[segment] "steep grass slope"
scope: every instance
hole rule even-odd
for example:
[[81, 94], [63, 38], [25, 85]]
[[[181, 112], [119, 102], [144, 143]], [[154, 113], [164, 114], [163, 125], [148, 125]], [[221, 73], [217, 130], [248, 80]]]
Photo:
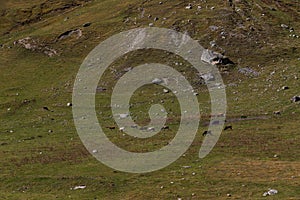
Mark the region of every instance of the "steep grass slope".
[[[261, 199], [264, 192], [273, 187], [280, 192], [271, 199], [299, 199], [300, 164], [299, 155], [299, 125], [300, 113], [299, 104], [289, 102], [292, 96], [299, 95], [300, 60], [300, 3], [295, 0], [272, 1], [268, 0], [233, 1], [233, 6], [224, 1], [182, 1], [130, 0], [126, 1], [108, 0], [41, 1], [29, 0], [10, 0], [0, 4], [0, 54], [0, 164], [0, 189], [2, 199], [179, 199], [224, 199], [228, 198], [239, 199]], [[206, 123], [209, 116], [209, 97], [206, 88], [197, 82], [197, 77], [185, 62], [176, 57], [165, 52], [156, 51], [134, 52], [117, 60], [99, 84], [108, 90], [97, 94], [96, 103], [101, 113], [98, 117], [106, 127], [116, 124], [110, 117], [109, 95], [118, 75], [113, 69], [120, 70], [149, 62], [158, 62], [167, 64], [185, 73], [199, 94], [198, 98], [201, 103], [202, 120], [197, 137], [188, 152], [180, 159], [168, 167], [156, 172], [145, 174], [130, 174], [115, 171], [101, 164], [86, 151], [76, 132], [72, 116], [72, 109], [66, 105], [71, 101], [73, 84], [80, 65], [89, 52], [102, 41], [119, 32], [138, 27], [148, 27], [151, 22], [154, 26], [174, 29], [181, 32], [186, 32], [203, 46], [225, 54], [234, 62], [235, 66], [220, 66], [223, 78], [227, 86], [228, 108], [227, 123], [233, 126], [233, 130], [225, 131], [211, 154], [201, 160], [197, 157], [202, 140], [202, 132], [207, 129]], [[140, 152], [158, 149], [163, 146], [174, 136], [174, 132], [178, 127], [177, 111], [174, 107], [174, 115], [168, 121], [170, 128], [149, 140], [136, 140], [117, 130], [105, 130], [112, 141], [129, 150]], [[162, 88], [144, 87], [144, 96], [138, 96], [143, 91], [138, 91], [132, 100], [136, 105], [132, 111], [138, 118], [140, 124], [147, 124], [148, 116], [138, 112], [149, 108], [151, 102], [161, 101], [151, 94], [160, 92]], [[254, 70], [259, 75], [240, 73], [240, 68], [247, 68]], [[165, 108], [173, 108], [169, 100], [173, 98], [171, 94], [167, 94]], [[78, 190], [69, 189], [79, 185], [86, 185], [86, 189]], [[281, 115], [274, 115], [272, 111], [280, 111]], [[185, 9], [190, 2], [193, 9]], [[184, 63], [176, 67], [175, 61]], [[288, 86], [289, 90], [283, 90], [282, 86]]]

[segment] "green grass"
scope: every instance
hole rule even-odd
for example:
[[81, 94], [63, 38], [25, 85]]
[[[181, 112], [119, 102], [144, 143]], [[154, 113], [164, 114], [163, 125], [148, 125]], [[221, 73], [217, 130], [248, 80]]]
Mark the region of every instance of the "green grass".
[[[289, 31], [279, 27], [282, 23], [294, 27], [294, 34], [300, 35], [299, 17], [299, 3], [295, 1], [281, 1], [277, 5], [263, 1], [241, 1], [235, 5], [242, 10], [235, 12], [222, 1], [207, 2], [197, 1], [193, 9], [189, 10], [184, 9], [188, 2], [176, 1], [164, 1], [161, 6], [158, 1], [139, 1], [135, 0], [121, 1], [114, 0], [76, 1], [19, 1], [13, 0], [7, 2], [0, 16], [0, 43], [4, 45], [0, 50], [0, 187], [1, 199], [196, 199], [300, 199], [299, 186], [300, 168], [299, 151], [299, 104], [290, 102], [291, 97], [299, 94], [300, 67], [299, 56], [300, 39], [289, 37]], [[202, 133], [208, 127], [204, 124], [209, 121], [210, 109], [209, 95], [205, 86], [198, 84], [198, 78], [191, 66], [175, 55], [160, 51], [136, 51], [120, 58], [112, 64], [98, 85], [108, 89], [96, 95], [97, 116], [102, 126], [114, 126], [115, 122], [111, 119], [110, 100], [111, 88], [120, 74], [110, 72], [151, 62], [156, 62], [172, 66], [185, 75], [199, 95], [200, 108], [202, 117], [197, 135], [190, 149], [178, 160], [162, 170], [145, 174], [132, 174], [115, 171], [99, 162], [87, 151], [78, 136], [73, 122], [72, 109], [66, 105], [72, 101], [72, 89], [77, 72], [84, 59], [92, 49], [102, 41], [119, 32], [138, 27], [147, 27], [151, 22], [157, 27], [172, 28], [189, 34], [206, 48], [210, 46], [209, 42], [215, 40], [220, 47], [216, 49], [228, 55], [236, 64], [221, 74], [227, 86], [228, 109], [227, 122], [234, 130], [224, 131], [212, 152], [205, 159], [198, 159], [198, 153], [203, 140]], [[133, 105], [131, 111], [140, 125], [146, 125], [149, 120], [147, 112], [152, 103], [160, 102], [163, 97], [165, 109], [172, 110], [166, 123], [171, 127], [150, 139], [134, 139], [117, 130], [104, 129], [110, 139], [119, 146], [131, 151], [141, 152], [152, 151], [162, 147], [172, 139], [179, 124], [179, 106], [172, 93], [162, 95], [162, 87], [145, 86], [136, 91], [131, 100]], [[58, 51], [59, 55], [50, 58], [42, 52], [27, 50], [12, 43], [28, 35], [42, 44]], [[84, 35], [78, 39], [73, 37], [57, 41], [58, 36], [66, 31], [81, 28]], [[239, 73], [238, 69], [247, 66], [259, 72], [259, 77], [248, 77]], [[261, 197], [270, 188], [278, 189], [279, 193], [271, 197]], [[86, 189], [78, 190], [69, 189], [79, 185], [86, 185]], [[212, 25], [221, 27], [216, 31], [209, 30]], [[85, 22], [92, 22], [90, 27], [82, 28]], [[222, 39], [220, 35], [221, 31], [226, 32], [226, 38]], [[273, 111], [281, 110], [281, 115], [274, 115]], [[289, 90], [280, 90], [283, 86], [290, 86]], [[141, 7], [146, 11], [141, 19]], [[176, 67], [174, 61], [184, 63]], [[196, 5], [202, 6], [202, 10], [197, 11]], [[159, 17], [159, 21], [153, 22], [154, 17]], [[44, 105], [52, 111], [43, 110]], [[240, 117], [249, 116], [245, 120]]]

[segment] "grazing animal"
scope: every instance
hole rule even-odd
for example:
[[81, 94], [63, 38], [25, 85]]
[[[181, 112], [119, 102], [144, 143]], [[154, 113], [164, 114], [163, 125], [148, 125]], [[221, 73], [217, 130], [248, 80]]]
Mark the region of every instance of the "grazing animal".
[[233, 129], [231, 125], [227, 126], [225, 126], [224, 131], [226, 130], [230, 130], [228, 129], [232, 130]]
[[202, 134], [202, 136], [206, 136], [207, 134], [211, 134], [211, 131], [204, 131]]

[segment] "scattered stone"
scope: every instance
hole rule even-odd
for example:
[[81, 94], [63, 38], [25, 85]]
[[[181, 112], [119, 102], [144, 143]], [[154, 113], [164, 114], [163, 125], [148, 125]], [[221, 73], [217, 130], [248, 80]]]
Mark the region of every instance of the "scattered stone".
[[220, 64], [225, 65], [230, 64], [234, 64], [230, 59], [219, 53], [215, 52], [211, 50], [205, 49], [202, 54], [201, 56], [201, 60], [207, 63], [209, 63], [213, 65], [217, 65]]
[[155, 25], [153, 23], [149, 23], [149, 27], [153, 27]]
[[19, 45], [28, 50], [41, 52], [45, 54], [50, 57], [54, 57], [53, 56], [58, 54], [57, 51], [49, 47], [44, 44], [40, 43], [36, 40], [35, 40], [30, 37], [25, 37], [27, 38], [20, 39], [14, 42], [14, 45]]
[[238, 71], [238, 72], [247, 76], [259, 76], [259, 73], [256, 71], [248, 67], [244, 67], [246, 68], [240, 68]]
[[32, 140], [34, 140], [36, 138], [32, 136], [33, 137], [24, 138], [23, 141]]
[[70, 189], [72, 190], [85, 189], [87, 187], [84, 185], [79, 185], [81, 186], [76, 186], [73, 188]]
[[154, 127], [151, 127], [147, 128], [147, 131], [155, 131], [155, 128]]
[[281, 24], [281, 27], [287, 29], [289, 28], [289, 26], [285, 24]]
[[211, 41], [210, 43], [211, 47], [216, 47], [217, 45], [218, 44], [214, 41]]
[[94, 153], [94, 154], [98, 152], [97, 150], [93, 150], [92, 153]]
[[187, 168], [191, 168], [191, 166], [182, 166], [182, 168], [189, 169]]
[[8, 108], [7, 111], [11, 111], [11, 108]]
[[72, 103], [68, 102], [70, 103], [67, 103], [68, 108], [69, 107], [72, 107]]
[[9, 133], [14, 133], [14, 131], [12, 130], [10, 130]]
[[206, 74], [202, 74], [201, 77], [202, 78], [206, 81], [214, 81], [215, 79], [214, 75], [212, 73], [208, 73]]
[[96, 92], [100, 93], [106, 91], [108, 89], [101, 87], [97, 87], [96, 90]]
[[51, 110], [46, 106], [44, 106], [43, 109], [49, 111]]
[[205, 135], [211, 134], [211, 131], [204, 131], [202, 134], [202, 136], [207, 136]]
[[132, 125], [131, 128], [138, 128], [138, 126], [136, 125]]
[[160, 18], [156, 17], [155, 16], [154, 21], [158, 21], [159, 19]]
[[86, 22], [88, 23], [84, 23], [83, 26], [84, 27], [88, 27], [93, 23], [89, 22]]
[[281, 115], [281, 112], [279, 111], [274, 111], [273, 114], [277, 115]]
[[125, 129], [125, 127], [120, 127], [119, 129], [120, 131], [124, 131]]
[[228, 129], [233, 130], [232, 126], [230, 124], [229, 126], [225, 126], [224, 131], [228, 130], [230, 130]]
[[169, 93], [169, 90], [165, 89], [163, 89], [164, 94], [165, 93]]
[[143, 131], [147, 130], [147, 127], [142, 127], [139, 129]]
[[162, 5], [163, 3], [164, 2], [159, 2], [159, 5]]
[[129, 68], [126, 68], [122, 71], [127, 72], [128, 72], [132, 70], [134, 68], [131, 67], [127, 67]]
[[196, 92], [193, 93], [194, 96], [198, 96], [200, 94]]
[[214, 25], [210, 26], [209, 25], [209, 29], [212, 31], [215, 31], [219, 29], [219, 27]]
[[153, 80], [152, 79], [152, 83], [155, 84], [160, 84], [164, 81], [160, 80], [162, 79], [156, 78]]
[[125, 119], [125, 118], [129, 117], [129, 114], [119, 114], [119, 116], [121, 119]]
[[268, 191], [263, 194], [263, 196], [271, 196], [276, 194], [279, 192], [275, 189], [269, 189]]
[[53, 133], [53, 130], [48, 130], [48, 133]]
[[278, 155], [276, 154], [272, 157], [277, 158], [278, 158]]
[[291, 101], [295, 103], [300, 101], [300, 96], [295, 96], [291, 98]]
[[162, 130], [168, 130], [169, 128], [169, 126], [164, 126], [163, 125]]
[[113, 130], [117, 128], [114, 126], [107, 126], [105, 127], [111, 130]]
[[228, 193], [227, 196], [227, 197], [231, 197], [232, 195]]
[[288, 86], [284, 86], [283, 85], [282, 90], [288, 90], [290, 88]]
[[76, 29], [74, 30], [70, 30], [63, 33], [59, 35], [57, 39], [60, 40], [66, 39], [67, 38], [73, 35], [77, 35], [77, 39], [79, 39], [82, 35], [82, 30], [80, 29]]
[[184, 7], [187, 9], [192, 9], [193, 8], [191, 3], [189, 3], [188, 6]]

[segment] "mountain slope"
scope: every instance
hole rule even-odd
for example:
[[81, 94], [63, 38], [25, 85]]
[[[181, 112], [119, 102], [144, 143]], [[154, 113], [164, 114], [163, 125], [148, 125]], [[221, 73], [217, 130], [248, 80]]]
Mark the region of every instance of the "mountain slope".
[[[298, 188], [299, 178], [299, 104], [290, 102], [291, 97], [299, 95], [300, 59], [300, 2], [295, 0], [270, 1], [272, 0], [233, 1], [232, 5], [226, 1], [183, 1], [129, 0], [125, 1], [109, 0], [81, 0], [59, 1], [11, 0], [1, 4], [0, 13], [0, 116], [1, 194], [4, 199], [136, 199], [224, 199], [230, 197], [237, 199], [259, 199], [268, 188], [274, 188], [280, 191], [273, 199], [297, 199], [300, 195]], [[203, 140], [202, 134], [207, 128], [210, 112], [209, 96], [204, 85], [197, 82], [198, 77], [183, 60], [174, 55], [159, 51], [137, 51], [121, 58], [113, 64], [99, 86], [104, 87], [106, 91], [97, 93], [96, 100], [97, 109], [102, 110], [98, 118], [104, 126], [112, 127], [116, 124], [111, 118], [109, 97], [112, 87], [119, 76], [115, 69], [121, 70], [149, 62], [165, 63], [185, 73], [199, 94], [198, 99], [201, 103], [202, 119], [196, 139], [190, 149], [177, 161], [166, 168], [156, 172], [145, 174], [129, 174], [115, 171], [100, 163], [87, 152], [77, 134], [73, 121], [72, 108], [66, 105], [72, 101], [72, 90], [76, 75], [81, 64], [90, 51], [101, 42], [119, 32], [139, 27], [150, 26], [169, 28], [188, 34], [202, 46], [224, 54], [236, 64], [227, 66], [219, 66], [226, 86], [228, 102], [227, 125], [232, 125], [234, 130], [224, 131], [214, 150], [205, 159], [199, 160], [198, 152]], [[141, 152], [158, 149], [170, 141], [178, 127], [178, 116], [174, 114], [168, 121], [169, 129], [151, 139], [136, 141], [117, 130], [105, 130], [110, 139], [123, 148], [133, 151]], [[147, 113], [151, 101], [156, 102], [161, 100], [150, 95], [160, 92], [161, 88], [145, 87], [144, 97], [137, 93], [132, 99], [137, 103], [132, 112], [140, 119], [139, 124], [145, 124], [149, 121]], [[173, 97], [169, 93], [164, 106], [171, 109], [174, 105], [169, 102]], [[77, 190], [69, 190], [79, 185], [86, 185], [87, 189]], [[175, 62], [184, 64], [176, 67]], [[138, 114], [142, 109], [146, 114]], [[275, 116], [273, 111], [281, 111]], [[191, 2], [191, 9], [186, 8]], [[282, 89], [284, 85], [290, 89]]]

